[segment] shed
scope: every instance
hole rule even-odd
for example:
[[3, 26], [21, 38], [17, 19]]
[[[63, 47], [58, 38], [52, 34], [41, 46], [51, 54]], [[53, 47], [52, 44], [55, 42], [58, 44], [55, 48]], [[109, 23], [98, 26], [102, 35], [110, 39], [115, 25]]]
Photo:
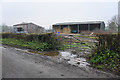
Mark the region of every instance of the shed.
[[40, 26], [33, 23], [19, 23], [21, 24], [17, 24], [13, 25], [14, 29], [15, 32], [20, 33], [20, 32], [23, 33], [43, 33], [44, 32], [44, 28]]
[[86, 22], [71, 22], [57, 23], [52, 25], [52, 26], [56, 33], [79, 33], [83, 31], [92, 31], [96, 29], [103, 30], [105, 30], [105, 25], [104, 21], [90, 21]]

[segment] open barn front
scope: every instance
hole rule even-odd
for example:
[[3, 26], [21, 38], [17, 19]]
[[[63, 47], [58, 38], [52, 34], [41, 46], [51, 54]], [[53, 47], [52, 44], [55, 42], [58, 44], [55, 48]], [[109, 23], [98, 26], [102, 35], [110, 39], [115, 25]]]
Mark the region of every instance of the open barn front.
[[78, 33], [78, 25], [70, 25], [71, 31], [71, 33]]
[[70, 33], [70, 29], [68, 25], [61, 25], [61, 33]]
[[100, 29], [100, 24], [90, 24], [90, 31], [97, 30], [95, 29]]
[[89, 24], [80, 24], [79, 27], [79, 31], [81, 32], [88, 31], [89, 30], [88, 25]]
[[98, 30], [105, 30], [105, 23], [102, 21], [91, 21], [89, 22], [75, 22], [61, 23], [57, 23], [53, 25], [52, 25], [55, 32], [58, 33], [66, 33], [64, 34], [68, 33], [66, 34], [75, 33], [88, 32], [89, 32], [93, 31], [97, 29]]

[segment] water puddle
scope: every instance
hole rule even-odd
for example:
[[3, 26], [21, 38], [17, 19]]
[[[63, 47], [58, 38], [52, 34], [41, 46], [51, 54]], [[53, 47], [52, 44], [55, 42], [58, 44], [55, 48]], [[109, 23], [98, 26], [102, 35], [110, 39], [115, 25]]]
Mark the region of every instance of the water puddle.
[[86, 60], [85, 58], [77, 58], [73, 59], [70, 59], [70, 61], [68, 61], [69, 64], [81, 67], [86, 67], [90, 65]]
[[86, 61], [86, 59], [82, 57], [78, 58], [77, 59], [77, 55], [71, 53], [71, 51], [62, 51], [56, 52], [54, 51], [46, 52], [32, 51], [28, 51], [31, 53], [39, 54], [45, 56], [53, 56], [51, 57], [55, 56], [59, 56], [61, 61], [61, 58], [63, 60], [67, 60], [67, 63], [75, 66], [82, 67], [86, 68], [87, 70], [87, 68], [90, 64]]
[[77, 55], [71, 54], [71, 52], [66, 51], [64, 52], [59, 52], [61, 56], [63, 59], [67, 59], [68, 60], [68, 64], [75, 65], [73, 66], [83, 67], [87, 68], [90, 64], [87, 62], [85, 58], [81, 57], [82, 58], [77, 58]]
[[76, 57], [78, 56], [70, 53], [71, 52], [66, 51], [62, 52], [60, 51], [59, 53], [62, 58], [66, 59], [70, 59]]

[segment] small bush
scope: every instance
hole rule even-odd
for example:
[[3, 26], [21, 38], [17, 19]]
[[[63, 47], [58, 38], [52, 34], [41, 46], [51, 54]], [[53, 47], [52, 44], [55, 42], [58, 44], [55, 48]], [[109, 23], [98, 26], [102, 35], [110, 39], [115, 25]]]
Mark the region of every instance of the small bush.
[[99, 40], [98, 38], [99, 43], [99, 47], [106, 48], [108, 48], [112, 51], [116, 52], [120, 52], [120, 37], [119, 36], [114, 34], [115, 35], [111, 34], [106, 34], [108, 35], [99, 35]]
[[[117, 73], [115, 74], [119, 74], [120, 70], [120, 40], [118, 35], [114, 34], [115, 35], [111, 34], [112, 35], [108, 34], [110, 35], [106, 34], [108, 35], [99, 35], [99, 40], [98, 38], [99, 44], [99, 46], [98, 44], [96, 48], [95, 48], [93, 53], [89, 55], [90, 61], [92, 65], [95, 65], [93, 66], [100, 69], [104, 69], [103, 68], [108, 70], [112, 70], [110, 71]], [[99, 65], [101, 66], [98, 66]]]

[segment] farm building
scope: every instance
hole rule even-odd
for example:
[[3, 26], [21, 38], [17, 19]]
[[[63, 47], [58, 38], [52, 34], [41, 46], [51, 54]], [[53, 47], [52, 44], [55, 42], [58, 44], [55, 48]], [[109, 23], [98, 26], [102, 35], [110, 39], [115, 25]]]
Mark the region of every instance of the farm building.
[[56, 33], [79, 33], [83, 31], [92, 31], [96, 29], [103, 30], [105, 29], [105, 23], [102, 21], [92, 21], [88, 22], [71, 22], [61, 23], [57, 23], [51, 26], [53, 27], [53, 28]]
[[33, 23], [23, 23], [14, 25], [13, 24], [14, 30], [17, 34], [18, 33], [43, 33], [44, 32], [44, 28]]

